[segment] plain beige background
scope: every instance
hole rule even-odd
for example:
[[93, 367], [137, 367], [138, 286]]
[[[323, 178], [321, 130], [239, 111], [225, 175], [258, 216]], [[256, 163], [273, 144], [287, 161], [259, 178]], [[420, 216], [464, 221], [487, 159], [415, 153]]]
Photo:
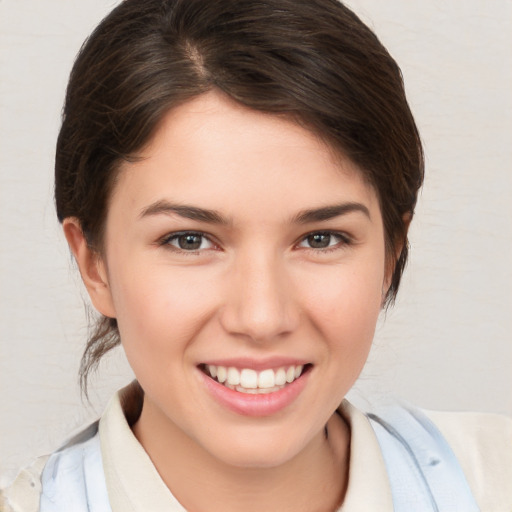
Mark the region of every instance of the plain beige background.
[[[351, 0], [347, 2], [374, 29], [402, 67], [409, 99], [424, 141], [427, 160], [427, 177], [411, 233], [411, 258], [397, 304], [381, 321], [370, 360], [352, 395], [358, 404], [366, 405], [394, 394], [429, 408], [489, 411], [512, 414], [512, 201], [512, 67], [512, 2], [508, 0], [428, 0]], [[83, 39], [115, 3], [109, 0], [4, 0], [0, 2], [0, 388], [3, 408], [0, 417], [0, 486], [33, 457], [56, 448], [70, 432], [100, 413], [110, 394], [132, 378], [120, 351], [108, 358], [91, 384], [92, 407], [82, 404], [77, 383], [77, 369], [87, 330], [82, 299], [84, 294], [55, 217], [52, 196], [53, 153], [66, 81], [74, 57]]]

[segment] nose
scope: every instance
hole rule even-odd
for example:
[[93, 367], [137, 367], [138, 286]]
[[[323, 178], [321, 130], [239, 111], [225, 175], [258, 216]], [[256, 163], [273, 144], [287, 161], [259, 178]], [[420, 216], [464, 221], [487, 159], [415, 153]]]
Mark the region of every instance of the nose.
[[265, 342], [272, 341], [291, 333], [296, 329], [299, 321], [299, 309], [291, 280], [288, 276], [285, 263], [276, 255], [267, 255], [260, 253], [245, 257], [241, 256], [237, 259], [226, 283], [226, 299], [220, 313], [220, 320], [224, 329], [232, 335], [242, 336], [255, 342]]

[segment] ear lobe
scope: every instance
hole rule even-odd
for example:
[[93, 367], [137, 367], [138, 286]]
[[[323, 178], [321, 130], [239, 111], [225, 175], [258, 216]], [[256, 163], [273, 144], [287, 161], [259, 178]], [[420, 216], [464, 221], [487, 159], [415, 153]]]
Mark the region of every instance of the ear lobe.
[[63, 220], [63, 228], [66, 239], [78, 265], [82, 280], [86, 288], [94, 306], [99, 312], [105, 316], [112, 318], [116, 317], [115, 310], [109, 285], [105, 264], [99, 253], [91, 248], [88, 244], [83, 233], [78, 219], [69, 217]]

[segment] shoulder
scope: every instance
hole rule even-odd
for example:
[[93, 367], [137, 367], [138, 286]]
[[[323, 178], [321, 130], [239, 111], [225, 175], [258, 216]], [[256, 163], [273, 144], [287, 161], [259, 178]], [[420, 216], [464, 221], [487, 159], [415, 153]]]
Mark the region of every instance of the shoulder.
[[45, 466], [49, 456], [44, 456], [36, 459], [32, 464], [21, 471], [10, 486], [0, 491], [0, 509], [3, 512], [37, 512], [39, 508], [41, 489], [41, 474]]
[[[402, 499], [405, 494], [411, 494], [410, 489], [415, 489], [412, 498], [416, 496], [418, 490], [426, 490], [426, 499], [430, 495], [435, 497], [436, 503], [451, 504], [439, 510], [459, 510], [512, 511], [512, 420], [498, 415], [478, 413], [455, 413], [425, 411], [402, 403], [393, 403], [377, 409], [377, 413], [367, 413], [379, 442], [388, 470], [394, 499]], [[468, 502], [466, 508], [460, 508], [461, 496]], [[412, 473], [416, 473], [417, 479], [412, 478]]]
[[[98, 427], [96, 422], [83, 430], [53, 454], [37, 458], [32, 464], [20, 471], [13, 483], [8, 487], [0, 491], [0, 512], [38, 512], [40, 509], [42, 496], [48, 489], [52, 490], [56, 483], [65, 476], [69, 481], [69, 476], [78, 474], [83, 465], [82, 460], [85, 453], [84, 449], [96, 435]], [[45, 474], [47, 476], [45, 486]]]
[[456, 413], [424, 411], [429, 418], [437, 427], [446, 439], [456, 456], [463, 470], [478, 503], [483, 510], [503, 510], [505, 504], [512, 508], [512, 440], [512, 419], [495, 414], [460, 412]]

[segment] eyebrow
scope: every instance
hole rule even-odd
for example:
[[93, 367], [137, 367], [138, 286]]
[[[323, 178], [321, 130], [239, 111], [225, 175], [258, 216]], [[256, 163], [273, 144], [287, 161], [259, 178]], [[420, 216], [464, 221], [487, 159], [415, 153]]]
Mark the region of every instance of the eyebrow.
[[[188, 219], [215, 224], [226, 225], [230, 223], [229, 220], [216, 211], [187, 205], [182, 205], [171, 203], [165, 200], [159, 200], [144, 208], [140, 213], [139, 218], [163, 214], [168, 215], [175, 214]], [[301, 211], [292, 218], [292, 223], [304, 224], [325, 221], [336, 217], [354, 212], [361, 212], [371, 220], [370, 212], [367, 207], [361, 203], [347, 202], [339, 204], [326, 206], [318, 208], [310, 209]]]
[[217, 211], [191, 206], [174, 204], [164, 200], [159, 200], [144, 208], [141, 212], [139, 218], [143, 218], [149, 216], [164, 214], [170, 215], [175, 214], [188, 219], [200, 221], [215, 224], [220, 224], [225, 225], [230, 222]]
[[364, 204], [352, 202], [341, 203], [342, 204], [330, 205], [319, 208], [304, 210], [300, 212], [293, 218], [293, 222], [301, 224], [306, 224], [308, 223], [325, 221], [343, 215], [354, 212], [361, 212], [371, 220], [369, 209]]

